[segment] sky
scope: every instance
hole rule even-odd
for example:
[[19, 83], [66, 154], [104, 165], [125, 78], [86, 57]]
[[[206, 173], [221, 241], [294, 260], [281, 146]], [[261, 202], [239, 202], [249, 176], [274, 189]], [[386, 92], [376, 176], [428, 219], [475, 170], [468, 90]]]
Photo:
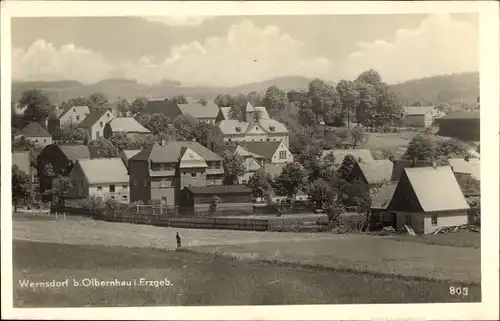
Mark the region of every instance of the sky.
[[76, 80], [87, 84], [110, 78], [136, 79], [139, 83], [154, 84], [165, 79], [179, 81], [184, 85], [233, 86], [287, 76], [319, 77], [326, 80], [353, 79], [363, 71], [372, 68], [380, 73], [384, 81], [391, 84], [417, 78], [443, 74], [477, 71], [479, 67], [478, 18], [476, 14], [436, 15], [399, 14], [395, 15], [256, 16], [178, 17], [88, 17], [12, 18], [12, 74], [15, 81], [64, 80]]

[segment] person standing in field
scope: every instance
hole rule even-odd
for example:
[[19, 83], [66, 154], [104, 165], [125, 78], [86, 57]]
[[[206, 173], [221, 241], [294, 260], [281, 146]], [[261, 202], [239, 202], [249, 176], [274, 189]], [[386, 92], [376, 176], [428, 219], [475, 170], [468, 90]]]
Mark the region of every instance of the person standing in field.
[[177, 232], [176, 234], [177, 248], [180, 248], [181, 246], [181, 237], [179, 233]]

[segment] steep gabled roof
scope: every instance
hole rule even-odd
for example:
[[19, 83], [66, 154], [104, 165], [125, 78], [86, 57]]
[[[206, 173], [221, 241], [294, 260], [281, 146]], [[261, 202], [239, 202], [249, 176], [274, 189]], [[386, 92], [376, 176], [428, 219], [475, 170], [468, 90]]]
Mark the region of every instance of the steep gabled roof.
[[143, 115], [149, 114], [150, 115], [160, 113], [170, 118], [171, 122], [172, 121], [179, 116], [183, 114], [178, 104], [174, 100], [162, 99], [160, 100], [149, 100], [145, 108], [140, 114]]
[[93, 126], [101, 117], [107, 113], [113, 114], [108, 110], [106, 109], [93, 109], [89, 114], [78, 126], [78, 127], [83, 128], [89, 128]]
[[219, 107], [212, 102], [207, 102], [207, 105], [203, 106], [203, 105], [197, 103], [193, 104], [179, 104], [179, 107], [183, 114], [188, 114], [195, 118], [205, 119], [216, 118], [220, 110]]
[[110, 127], [114, 133], [120, 132], [127, 133], [150, 133], [150, 131], [138, 122], [135, 118], [131, 117], [117, 117], [108, 122], [108, 123]]
[[40, 123], [36, 122], [30, 122], [23, 128], [22, 133], [24, 136], [29, 137], [51, 137], [51, 136], [48, 132]]
[[368, 184], [372, 184], [379, 183], [385, 181], [390, 182], [393, 168], [393, 162], [389, 160], [375, 160], [367, 163], [360, 162], [362, 163], [357, 163], [366, 180]]
[[267, 158], [271, 158], [275, 153], [281, 143], [281, 141], [264, 141], [262, 142], [238, 142], [239, 145], [243, 147], [250, 152], [261, 156]]
[[127, 173], [127, 170], [121, 158], [98, 158], [94, 159], [85, 159], [77, 160], [89, 184], [102, 184], [125, 183], [129, 183], [129, 177]]
[[91, 158], [91, 154], [88, 146], [84, 145], [57, 145], [58, 147], [65, 156], [70, 160], [75, 161], [81, 159], [87, 159]]
[[404, 173], [413, 189], [422, 208], [426, 212], [457, 210], [470, 209], [464, 197], [454, 174], [449, 166], [441, 166], [439, 167], [421, 167], [405, 168]]
[[56, 113], [57, 118], [59, 119], [61, 118], [71, 110], [74, 109], [80, 110], [83, 114], [88, 113], [86, 114], [90, 113], [90, 108], [87, 106], [83, 105], [81, 106], [67, 106], [64, 110], [58, 109], [58, 111]]

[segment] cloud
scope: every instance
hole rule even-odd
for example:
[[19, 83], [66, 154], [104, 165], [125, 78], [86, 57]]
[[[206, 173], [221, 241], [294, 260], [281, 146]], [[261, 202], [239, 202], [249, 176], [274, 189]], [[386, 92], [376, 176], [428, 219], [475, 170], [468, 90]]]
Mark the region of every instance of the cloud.
[[393, 42], [388, 42], [384, 40], [378, 40], [372, 43], [359, 43], [357, 51], [350, 54], [343, 65], [342, 77], [354, 78], [363, 71], [372, 68], [378, 71], [386, 82], [393, 83], [411, 79], [443, 74], [473, 71], [479, 70], [479, 54], [478, 31], [476, 27], [468, 23], [453, 20], [449, 15], [430, 15], [423, 21], [418, 29], [412, 30], [400, 29], [396, 34]]
[[205, 21], [214, 18], [213, 16], [151, 16], [149, 17], [141, 17], [144, 19], [151, 22], [161, 23], [166, 25], [175, 27], [184, 26], [197, 26], [201, 24]]
[[107, 62], [101, 54], [71, 45], [57, 48], [43, 40], [36, 41], [28, 50], [14, 49], [13, 74], [16, 79], [30, 80], [51, 79], [74, 79], [89, 83], [107, 77], [119, 77], [134, 78], [143, 83], [157, 83], [164, 79], [176, 79], [187, 85], [205, 85], [228, 86], [269, 79], [275, 77], [292, 75], [317, 76], [328, 76], [332, 66], [331, 61], [324, 57], [311, 55], [306, 45], [297, 41], [274, 26], [258, 28], [248, 19], [231, 27], [225, 37], [210, 37], [201, 42], [197, 41], [178, 45], [166, 49], [166, 54], [164, 58], [144, 56], [136, 62], [124, 61]]
[[35, 42], [26, 50], [18, 48], [14, 48], [12, 52], [12, 75], [14, 80], [25, 80], [29, 81], [42, 80], [78, 80], [85, 83], [89, 83], [101, 80], [111, 72], [113, 68], [109, 65], [101, 54], [70, 44], [57, 48], [51, 43], [49, 43], [44, 40], [39, 40]]

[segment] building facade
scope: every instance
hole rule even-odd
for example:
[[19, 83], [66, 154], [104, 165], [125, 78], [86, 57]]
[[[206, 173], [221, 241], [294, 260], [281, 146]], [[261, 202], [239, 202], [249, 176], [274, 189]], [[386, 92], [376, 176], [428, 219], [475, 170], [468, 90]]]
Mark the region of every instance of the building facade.
[[90, 112], [90, 113], [78, 126], [88, 132], [88, 134], [91, 140], [94, 140], [104, 136], [104, 130], [106, 123], [107, 123], [116, 117], [111, 111], [103, 109], [99, 110], [94, 110]]

